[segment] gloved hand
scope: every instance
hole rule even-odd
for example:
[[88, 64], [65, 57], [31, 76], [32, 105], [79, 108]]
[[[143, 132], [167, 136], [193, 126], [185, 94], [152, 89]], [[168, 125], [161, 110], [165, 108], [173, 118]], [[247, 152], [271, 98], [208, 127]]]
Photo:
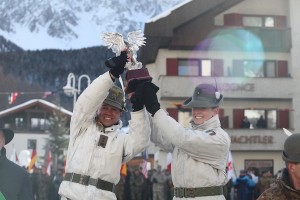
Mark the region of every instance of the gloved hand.
[[131, 97], [130, 100], [132, 104], [133, 112], [138, 111], [142, 109], [143, 109], [144, 105], [143, 98], [142, 100], [143, 90], [143, 82], [136, 84], [135, 85], [135, 89], [134, 93]]
[[145, 82], [143, 88], [143, 101], [145, 105], [148, 112], [152, 114], [152, 116], [154, 116], [156, 112], [160, 109], [160, 103], [158, 101], [156, 93], [159, 89], [156, 85], [151, 82]]
[[115, 78], [119, 78], [121, 73], [123, 73], [125, 69], [124, 67], [127, 61], [127, 52], [123, 51], [122, 51], [120, 55], [116, 57], [111, 58], [105, 61], [105, 65], [110, 68], [112, 68], [109, 71]]

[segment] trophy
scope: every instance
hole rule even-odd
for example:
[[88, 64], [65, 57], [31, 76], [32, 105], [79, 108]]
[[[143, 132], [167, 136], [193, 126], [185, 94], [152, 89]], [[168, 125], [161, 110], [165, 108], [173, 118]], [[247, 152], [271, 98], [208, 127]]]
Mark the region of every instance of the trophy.
[[136, 52], [139, 50], [140, 46], [145, 45], [145, 39], [146, 39], [141, 31], [135, 31], [127, 33], [127, 40], [123, 39], [122, 35], [116, 32], [107, 32], [103, 34], [103, 39], [105, 47], [106, 45], [110, 49], [118, 56], [124, 51], [125, 51], [130, 59], [125, 66], [126, 70], [125, 77], [125, 90], [123, 85], [122, 78], [119, 79], [124, 90], [126, 94], [133, 92], [136, 84], [140, 82], [152, 81], [152, 77], [149, 74], [147, 68], [143, 67], [141, 62], [137, 62], [137, 56]]

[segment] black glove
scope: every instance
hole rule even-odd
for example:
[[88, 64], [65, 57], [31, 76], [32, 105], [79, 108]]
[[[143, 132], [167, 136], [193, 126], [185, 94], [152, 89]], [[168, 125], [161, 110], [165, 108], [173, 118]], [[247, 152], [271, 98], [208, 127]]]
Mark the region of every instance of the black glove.
[[144, 87], [143, 83], [138, 83], [140, 84], [135, 84], [135, 91], [133, 95], [131, 96], [130, 100], [132, 104], [133, 112], [138, 111], [142, 109], [143, 109], [144, 105], [144, 103], [142, 99], [143, 91], [143, 85]]
[[148, 112], [152, 114], [152, 116], [160, 109], [160, 105], [158, 101], [156, 93], [159, 89], [156, 85], [151, 82], [145, 82], [143, 88], [143, 101], [145, 105]]
[[[142, 86], [144, 82], [149, 82], [149, 80], [142, 80], [134, 79], [130, 81], [127, 86], [125, 90], [125, 91], [127, 94], [132, 92], [136, 92], [138, 86]], [[138, 97], [142, 98], [142, 94]]]
[[124, 67], [127, 61], [127, 54], [124, 50], [119, 56], [111, 58], [105, 61], [105, 65], [110, 68], [112, 68], [109, 71], [114, 77], [119, 78], [121, 73], [123, 73], [125, 69]]

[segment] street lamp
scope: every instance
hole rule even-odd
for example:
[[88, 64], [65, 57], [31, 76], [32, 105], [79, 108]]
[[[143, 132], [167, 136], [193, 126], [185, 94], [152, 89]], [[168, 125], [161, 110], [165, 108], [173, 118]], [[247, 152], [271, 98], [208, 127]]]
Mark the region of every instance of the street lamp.
[[77, 98], [77, 94], [80, 94], [81, 92], [81, 82], [82, 78], [86, 78], [87, 80], [87, 85], [89, 85], [91, 81], [90, 82], [90, 77], [88, 75], [84, 74], [78, 77], [78, 82], [77, 86], [78, 86], [76, 89], [76, 78], [74, 74], [73, 73], [69, 73], [68, 75], [67, 82], [66, 86], [63, 87], [64, 93], [68, 96], [73, 96], [73, 108], [74, 106]]

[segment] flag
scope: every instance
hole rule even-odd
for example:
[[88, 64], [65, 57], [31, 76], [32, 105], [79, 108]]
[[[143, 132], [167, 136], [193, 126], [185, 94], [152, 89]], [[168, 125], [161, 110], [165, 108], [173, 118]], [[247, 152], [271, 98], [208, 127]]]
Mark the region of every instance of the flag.
[[12, 92], [11, 94], [10, 92], [8, 99], [8, 103], [11, 104], [15, 103], [16, 100], [18, 95], [20, 94], [17, 92]]
[[45, 91], [43, 94], [42, 98], [47, 98], [48, 96], [52, 94], [52, 92], [50, 91]]
[[148, 178], [147, 167], [148, 153], [146, 148], [142, 153], [143, 161], [141, 164], [142, 172], [145, 178]]
[[49, 177], [51, 174], [51, 170], [52, 160], [52, 156], [49, 146], [47, 146], [46, 158], [45, 161], [46, 161], [45, 164], [46, 169], [46, 173]]
[[232, 155], [230, 150], [228, 157], [227, 168], [227, 170], [228, 180], [232, 179], [232, 181], [235, 181], [236, 179], [235, 169], [234, 168]]
[[36, 149], [35, 147], [32, 151], [31, 158], [31, 160], [28, 167], [28, 172], [30, 172], [33, 168], [34, 167], [37, 160], [37, 154]]
[[167, 169], [170, 173], [171, 172], [171, 168], [172, 158], [172, 153], [169, 152], [167, 155], [167, 161], [166, 159]]
[[17, 155], [15, 147], [14, 146], [12, 154], [10, 158], [11, 161], [17, 164], [19, 164], [19, 160]]
[[127, 176], [127, 164], [125, 163], [123, 163], [121, 167], [120, 172], [122, 176]]

